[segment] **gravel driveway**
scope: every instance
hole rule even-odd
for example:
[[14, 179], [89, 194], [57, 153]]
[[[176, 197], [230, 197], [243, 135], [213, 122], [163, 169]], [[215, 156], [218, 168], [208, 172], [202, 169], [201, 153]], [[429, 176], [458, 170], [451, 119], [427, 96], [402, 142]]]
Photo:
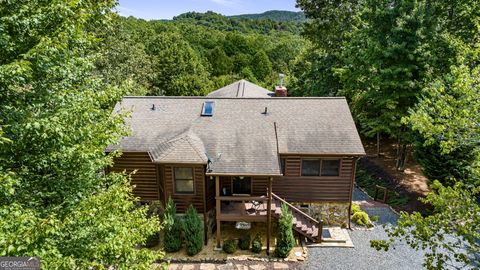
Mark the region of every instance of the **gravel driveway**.
[[[349, 232], [355, 248], [325, 248], [313, 247], [308, 249], [309, 253], [308, 259], [305, 265], [305, 269], [337, 269], [354, 270], [371, 269], [387, 270], [391, 269], [400, 270], [407, 270], [422, 269], [423, 256], [421, 251], [416, 251], [410, 248], [405, 243], [395, 242], [395, 249], [391, 248], [388, 252], [378, 251], [370, 247], [370, 240], [381, 239], [387, 239], [387, 236], [382, 226], [377, 225], [373, 230], [369, 231], [354, 230]], [[370, 215], [379, 216], [379, 224], [395, 224], [398, 216], [386, 206], [381, 205], [376, 203], [375, 207], [361, 207]], [[360, 190], [355, 188], [353, 201], [372, 201], [369, 197]]]

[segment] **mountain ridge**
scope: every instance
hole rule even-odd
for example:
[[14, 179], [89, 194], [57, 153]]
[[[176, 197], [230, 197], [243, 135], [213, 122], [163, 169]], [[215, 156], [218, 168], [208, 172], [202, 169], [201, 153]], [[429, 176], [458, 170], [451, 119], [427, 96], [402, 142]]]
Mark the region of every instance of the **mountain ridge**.
[[262, 20], [267, 19], [279, 22], [301, 22], [306, 21], [306, 17], [302, 11], [298, 11], [274, 10], [271, 10], [261, 13], [243, 14], [227, 16], [225, 17], [232, 18], [246, 18], [254, 20]]

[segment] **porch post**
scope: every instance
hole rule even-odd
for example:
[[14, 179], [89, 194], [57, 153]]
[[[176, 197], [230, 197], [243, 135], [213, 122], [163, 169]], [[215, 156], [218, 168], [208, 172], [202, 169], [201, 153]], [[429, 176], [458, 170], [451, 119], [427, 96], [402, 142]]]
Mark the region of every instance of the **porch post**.
[[221, 202], [219, 196], [220, 198], [220, 180], [219, 176], [215, 176], [216, 188], [215, 187], [216, 205], [216, 223], [217, 227], [216, 234], [216, 246], [217, 248], [221, 248], [221, 223], [220, 219], [221, 211]]
[[267, 193], [268, 191], [267, 210], [267, 252], [266, 250], [267, 255], [270, 255], [270, 248], [271, 228], [271, 213], [272, 193], [272, 177], [269, 177], [268, 184], [268, 188]]

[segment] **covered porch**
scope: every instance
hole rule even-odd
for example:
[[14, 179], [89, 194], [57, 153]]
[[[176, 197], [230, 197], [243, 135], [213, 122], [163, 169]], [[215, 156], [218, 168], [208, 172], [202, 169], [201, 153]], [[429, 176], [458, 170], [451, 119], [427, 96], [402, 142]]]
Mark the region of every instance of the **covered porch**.
[[[222, 222], [265, 222], [267, 226], [266, 240], [267, 246], [267, 255], [270, 249], [271, 225], [272, 213], [271, 209], [272, 195], [272, 186], [273, 176], [262, 176], [263, 181], [254, 182], [257, 178], [250, 176], [223, 176], [223, 184], [220, 175], [214, 175], [215, 183], [216, 221], [216, 247], [221, 249], [222, 243]], [[258, 189], [254, 194], [252, 186], [257, 185], [261, 182], [265, 194], [259, 194]], [[226, 179], [230, 178], [230, 184]]]

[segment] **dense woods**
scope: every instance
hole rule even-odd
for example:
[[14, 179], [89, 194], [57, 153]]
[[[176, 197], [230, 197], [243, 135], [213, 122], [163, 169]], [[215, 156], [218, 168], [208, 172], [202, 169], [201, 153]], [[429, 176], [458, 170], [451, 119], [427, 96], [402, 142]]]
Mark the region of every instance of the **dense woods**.
[[[42, 266], [49, 269], [96, 268], [145, 269], [161, 254], [134, 248], [159, 228], [158, 220], [147, 217], [145, 208], [136, 206], [127, 177], [116, 174], [104, 175], [100, 172], [112, 162], [112, 157], [104, 154], [104, 149], [129, 132], [123, 128], [121, 116], [111, 117], [111, 108], [124, 95], [202, 95], [243, 78], [270, 89], [278, 82], [278, 73], [285, 73], [290, 96], [346, 96], [363, 137], [394, 138], [398, 143], [397, 169], [402, 170], [411, 150], [433, 184], [431, 193], [425, 201], [435, 208], [429, 216], [402, 214], [398, 227], [390, 235], [405, 238], [412, 247], [430, 249], [424, 265], [439, 270], [448, 262], [471, 264], [475, 259], [472, 254], [479, 253], [480, 210], [477, 201], [480, 184], [480, 1], [434, 1], [426, 0], [334, 1], [298, 0], [297, 4], [305, 13], [271, 12], [264, 14], [227, 17], [211, 12], [182, 14], [169, 21], [147, 21], [131, 17], [126, 18], [110, 13], [115, 1], [85, 1], [69, 3], [35, 0], [25, 4], [9, 1], [0, 4], [0, 249], [0, 256], [36, 255], [42, 257]], [[373, 243], [378, 248], [388, 248], [390, 241]], [[446, 234], [455, 236], [455, 243], [445, 240]], [[455, 255], [458, 249], [466, 250], [465, 255]]]
[[270, 89], [278, 82], [278, 74], [283, 73], [288, 75], [292, 73], [298, 56], [304, 51], [309, 42], [299, 36], [302, 23], [296, 20], [279, 22], [265, 19], [255, 20], [244, 18], [229, 18], [213, 12], [201, 13], [192, 12], [179, 15], [171, 21], [147, 21], [131, 17], [118, 19], [114, 25], [99, 32], [105, 39], [101, 49], [104, 53], [102, 58], [97, 64], [98, 70], [109, 82], [117, 82], [129, 77], [138, 86], [139, 92], [132, 94], [145, 93], [149, 95], [202, 95], [243, 78]]

